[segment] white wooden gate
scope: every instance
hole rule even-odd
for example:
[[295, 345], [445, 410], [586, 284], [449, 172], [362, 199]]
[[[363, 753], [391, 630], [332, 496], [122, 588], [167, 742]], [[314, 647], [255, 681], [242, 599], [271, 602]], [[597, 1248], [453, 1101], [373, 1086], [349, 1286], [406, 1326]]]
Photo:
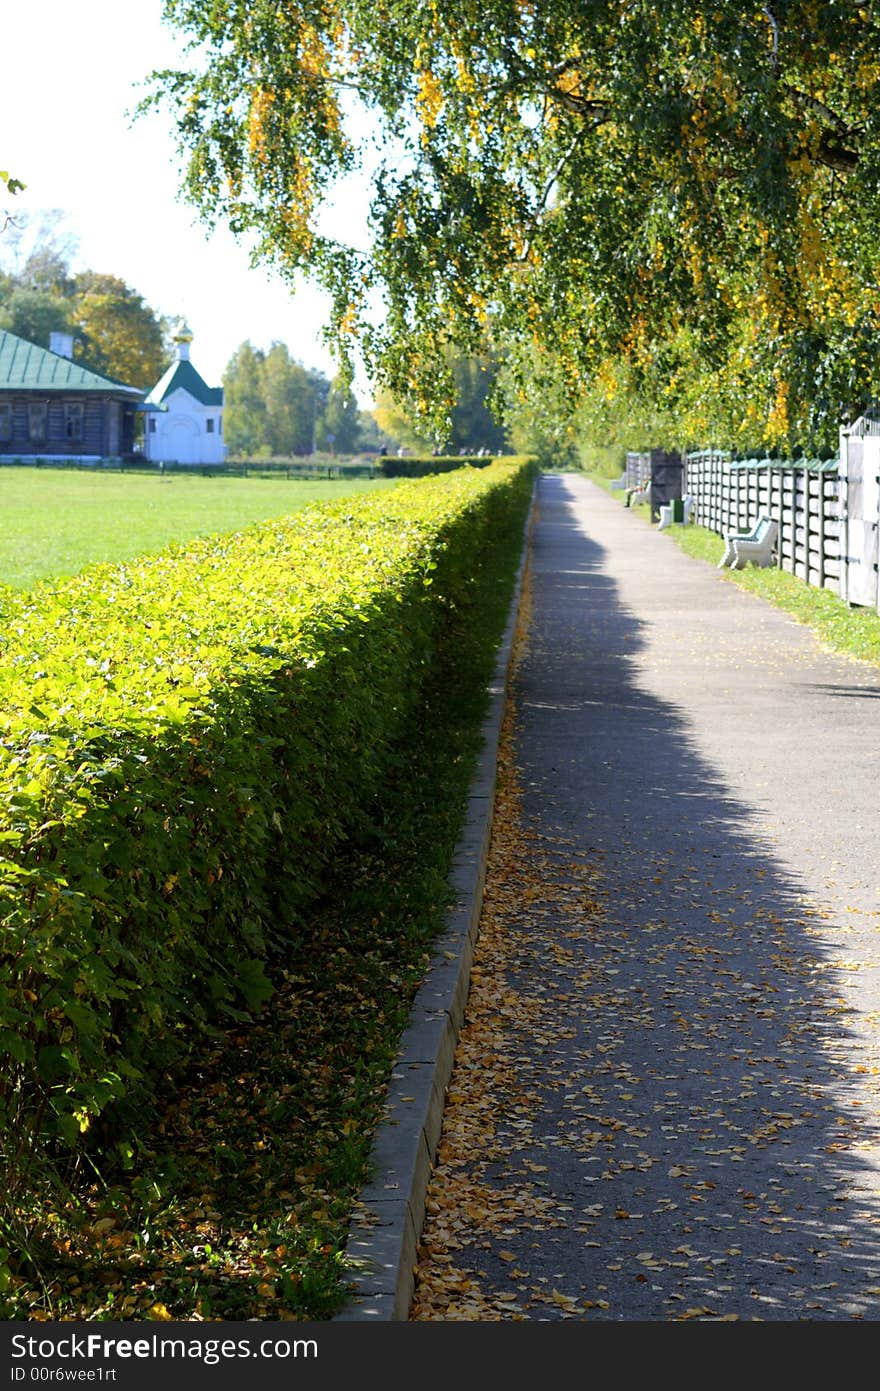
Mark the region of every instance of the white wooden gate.
[[880, 592], [878, 588], [878, 539], [880, 532], [880, 425], [861, 419], [840, 433], [840, 483], [839, 494], [841, 525], [841, 556], [840, 595], [851, 604], [880, 608]]

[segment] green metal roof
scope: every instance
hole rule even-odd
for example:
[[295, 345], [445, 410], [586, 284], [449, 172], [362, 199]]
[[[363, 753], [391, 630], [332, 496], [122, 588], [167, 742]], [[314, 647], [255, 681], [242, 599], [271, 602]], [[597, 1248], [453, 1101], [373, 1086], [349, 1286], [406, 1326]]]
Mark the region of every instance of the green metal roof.
[[141, 398], [144, 394], [141, 390], [100, 374], [70, 359], [40, 347], [6, 331], [0, 330], [0, 390], [33, 390], [56, 389], [106, 393], [112, 391]]
[[189, 360], [178, 360], [172, 364], [149, 394], [147, 400], [158, 405], [176, 390], [182, 389], [203, 405], [221, 407], [223, 403], [223, 388], [209, 388]]

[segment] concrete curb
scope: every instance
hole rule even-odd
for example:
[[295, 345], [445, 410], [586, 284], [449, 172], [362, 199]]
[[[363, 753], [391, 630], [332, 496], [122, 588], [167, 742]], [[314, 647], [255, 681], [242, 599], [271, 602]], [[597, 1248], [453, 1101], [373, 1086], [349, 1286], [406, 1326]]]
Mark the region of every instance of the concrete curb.
[[535, 486], [524, 531], [523, 548], [507, 623], [496, 657], [495, 673], [488, 689], [491, 701], [482, 727], [482, 751], [469, 791], [466, 815], [448, 879], [456, 893], [441, 935], [436, 939], [426, 976], [416, 995], [389, 1082], [384, 1119], [377, 1130], [370, 1158], [374, 1177], [360, 1192], [358, 1219], [350, 1229], [345, 1256], [347, 1267], [356, 1272], [350, 1280], [351, 1296], [334, 1321], [407, 1321], [413, 1294], [416, 1253], [424, 1219], [426, 1190], [441, 1131], [445, 1097], [467, 999], [474, 947], [478, 933], [493, 814], [499, 740], [504, 715], [536, 497]]

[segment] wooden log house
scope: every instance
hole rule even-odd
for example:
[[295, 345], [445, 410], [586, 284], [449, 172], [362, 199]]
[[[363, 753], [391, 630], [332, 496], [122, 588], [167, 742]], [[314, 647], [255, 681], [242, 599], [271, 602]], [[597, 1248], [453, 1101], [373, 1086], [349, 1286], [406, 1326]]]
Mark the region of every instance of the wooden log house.
[[136, 416], [146, 393], [138, 388], [110, 379], [72, 360], [72, 340], [67, 334], [52, 335], [53, 350], [44, 349], [8, 332], [0, 330], [0, 460], [60, 460], [92, 462], [129, 456], [134, 450]]

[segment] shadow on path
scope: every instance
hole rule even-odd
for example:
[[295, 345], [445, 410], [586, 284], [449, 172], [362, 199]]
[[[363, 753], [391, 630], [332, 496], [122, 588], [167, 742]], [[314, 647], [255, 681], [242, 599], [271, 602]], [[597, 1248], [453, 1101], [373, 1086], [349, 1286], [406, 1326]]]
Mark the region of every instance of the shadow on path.
[[[417, 1276], [415, 1318], [872, 1319], [880, 1316], [880, 1163], [876, 1023], [857, 985], [870, 943], [814, 899], [780, 862], [753, 809], [702, 756], [696, 732], [700, 720], [726, 716], [665, 701], [639, 681], [645, 626], [622, 602], [603, 546], [586, 534], [560, 479], [544, 479], [532, 558], [531, 623], [514, 683], [516, 760], [522, 828], [489, 865], [485, 939], [453, 1079]], [[768, 778], [772, 778], [772, 728], [768, 727]]]

